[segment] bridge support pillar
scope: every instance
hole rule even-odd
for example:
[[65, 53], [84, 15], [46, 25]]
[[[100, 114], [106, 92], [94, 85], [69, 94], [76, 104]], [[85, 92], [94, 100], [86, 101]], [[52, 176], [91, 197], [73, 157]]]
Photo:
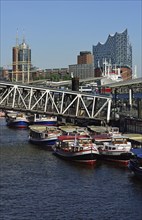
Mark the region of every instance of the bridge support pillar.
[[142, 119], [142, 100], [140, 99], [138, 99], [138, 118], [141, 119]]
[[110, 119], [111, 106], [111, 98], [108, 102], [107, 117], [107, 123], [109, 123]]

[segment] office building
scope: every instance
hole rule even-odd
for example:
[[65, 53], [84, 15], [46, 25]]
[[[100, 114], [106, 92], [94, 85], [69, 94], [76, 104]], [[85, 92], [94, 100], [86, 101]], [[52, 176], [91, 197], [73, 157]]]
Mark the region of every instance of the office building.
[[94, 66], [91, 64], [76, 64], [72, 65], [69, 65], [69, 74], [74, 77], [76, 77], [80, 79], [85, 79], [94, 77]]
[[80, 55], [77, 56], [77, 64], [69, 65], [69, 74], [74, 77], [76, 77], [80, 79], [85, 79], [94, 77], [94, 63], [93, 54], [92, 56], [91, 52], [85, 51], [80, 52]]
[[25, 39], [23, 39], [23, 41], [20, 45], [16, 39], [16, 46], [12, 48], [13, 52], [12, 58], [13, 56], [13, 60], [12, 67], [13, 65], [12, 74], [12, 81], [20, 82], [24, 83], [28, 83], [30, 81], [30, 77], [31, 61], [31, 50], [27, 44], [25, 43]]
[[92, 56], [91, 52], [87, 51], [82, 51], [81, 50], [80, 55], [77, 56], [77, 64], [93, 64], [94, 60], [93, 59], [93, 54]]

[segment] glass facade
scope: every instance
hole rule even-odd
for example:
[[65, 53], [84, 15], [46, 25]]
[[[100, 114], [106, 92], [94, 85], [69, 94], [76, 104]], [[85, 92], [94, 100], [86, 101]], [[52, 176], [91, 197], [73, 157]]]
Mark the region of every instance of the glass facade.
[[30, 51], [28, 47], [27, 49], [20, 49], [18, 55], [19, 66], [18, 64], [19, 68], [19, 70], [22, 71], [23, 70], [24, 71], [28, 71], [29, 65], [29, 64], [31, 61], [31, 49]]
[[127, 31], [127, 28], [125, 31], [121, 33], [117, 33], [117, 31], [114, 36], [109, 35], [107, 41], [103, 44], [102, 44], [99, 42], [95, 47], [94, 44], [92, 50], [93, 48], [94, 62], [95, 68], [99, 67], [98, 66], [98, 61], [101, 68], [102, 67], [105, 59], [107, 62], [111, 62], [112, 65], [123, 66], [127, 66], [131, 68], [132, 68], [132, 47], [130, 43], [129, 44], [129, 39]]
[[16, 45], [16, 47], [13, 47], [13, 80], [25, 82], [29, 81], [30, 77], [31, 61], [31, 50], [27, 44], [23, 41], [20, 45]]

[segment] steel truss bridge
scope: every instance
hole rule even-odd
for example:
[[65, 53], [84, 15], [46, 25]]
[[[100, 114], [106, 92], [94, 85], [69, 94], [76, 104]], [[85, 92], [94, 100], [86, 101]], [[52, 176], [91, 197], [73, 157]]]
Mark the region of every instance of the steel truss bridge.
[[0, 109], [5, 110], [10, 110], [26, 112], [32, 113], [36, 113], [48, 115], [53, 115], [65, 117], [70, 117], [76, 119], [81, 119], [102, 120], [108, 123], [110, 120], [112, 98], [108, 96], [99, 95], [95, 95], [84, 93], [68, 90], [62, 90], [50, 88], [51, 87], [32, 86], [20, 84], [15, 84], [7, 82], [0, 82]]

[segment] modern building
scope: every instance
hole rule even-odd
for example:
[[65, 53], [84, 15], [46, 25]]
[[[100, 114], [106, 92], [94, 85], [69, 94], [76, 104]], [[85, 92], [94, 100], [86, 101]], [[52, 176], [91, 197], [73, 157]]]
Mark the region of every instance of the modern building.
[[94, 63], [93, 54], [92, 56], [91, 52], [87, 51], [83, 51], [79, 53], [81, 54], [77, 56], [77, 64], [69, 65], [69, 73], [72, 77], [73, 74], [73, 77], [78, 77], [76, 78], [83, 79], [90, 78], [94, 77]]
[[94, 58], [94, 64], [95, 68], [99, 68], [98, 67], [103, 69], [104, 61], [106, 61], [109, 63], [118, 67], [127, 67], [132, 68], [132, 47], [129, 41], [129, 38], [127, 28], [125, 31], [121, 33], [117, 33], [117, 32], [113, 35], [109, 35], [105, 43], [104, 44], [99, 42], [95, 47], [93, 44], [93, 49], [92, 47]]
[[72, 77], [73, 74], [73, 77], [76, 77], [80, 79], [85, 79], [94, 77], [94, 66], [91, 64], [76, 64], [72, 65], [69, 65], [69, 73]]
[[80, 55], [77, 56], [77, 64], [93, 64], [94, 63], [93, 56], [91, 53], [92, 52], [86, 51], [82, 51], [81, 50]]
[[12, 81], [20, 82], [24, 83], [28, 83], [30, 81], [30, 77], [31, 61], [31, 50], [27, 44], [25, 43], [25, 39], [22, 40], [24, 41], [20, 44], [17, 43], [17, 39], [16, 42], [16, 46], [12, 48], [13, 53], [12, 56], [13, 60], [12, 67]]

